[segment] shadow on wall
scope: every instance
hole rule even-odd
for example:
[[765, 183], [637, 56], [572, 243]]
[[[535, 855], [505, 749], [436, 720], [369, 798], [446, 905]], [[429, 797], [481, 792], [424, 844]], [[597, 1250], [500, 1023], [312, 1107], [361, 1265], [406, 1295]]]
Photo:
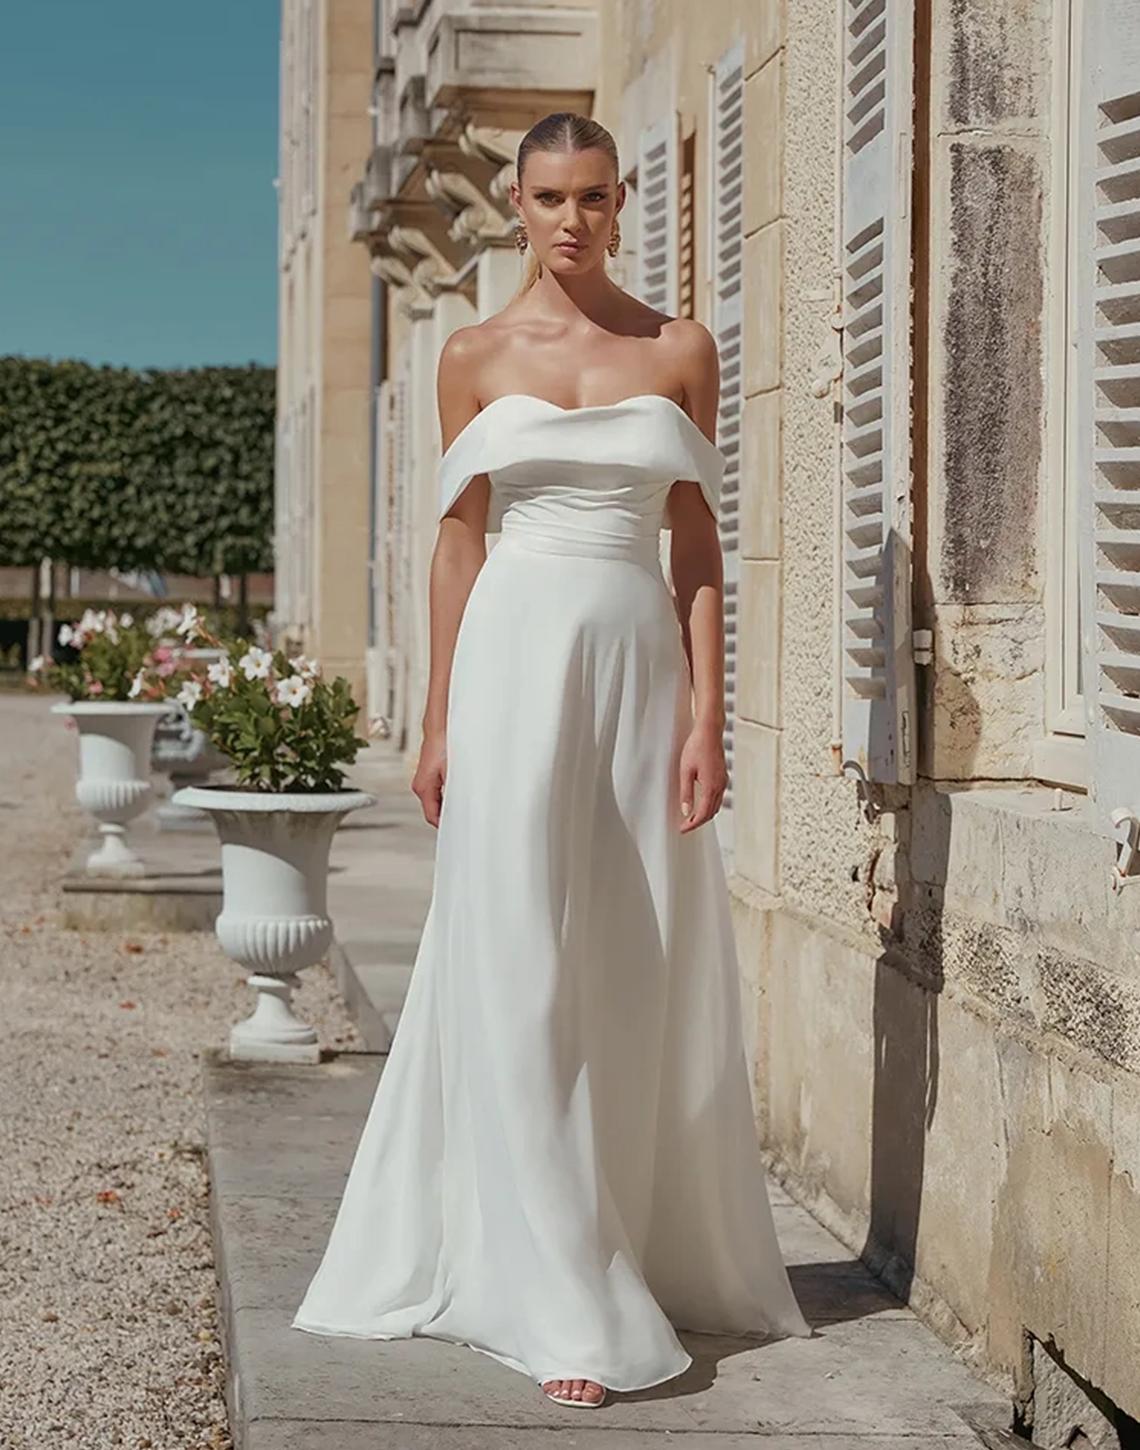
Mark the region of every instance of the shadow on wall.
[[[950, 807], [915, 810], [916, 793], [931, 788], [920, 783], [912, 787], [883, 787], [867, 792], [863, 808], [870, 819], [889, 812], [894, 818], [894, 838], [875, 850], [866, 872], [867, 906], [876, 923], [881, 945], [874, 980], [871, 1174], [868, 1234], [860, 1256], [905, 1301], [912, 1299], [923, 1193], [927, 1136], [937, 1113], [940, 1071], [939, 1004], [944, 985], [943, 917], [952, 825]], [[932, 707], [933, 669], [921, 670], [915, 705], [916, 760], [928, 760], [930, 742], [922, 738], [935, 717]], [[964, 680], [958, 680], [963, 709], [971, 716], [977, 706]]]

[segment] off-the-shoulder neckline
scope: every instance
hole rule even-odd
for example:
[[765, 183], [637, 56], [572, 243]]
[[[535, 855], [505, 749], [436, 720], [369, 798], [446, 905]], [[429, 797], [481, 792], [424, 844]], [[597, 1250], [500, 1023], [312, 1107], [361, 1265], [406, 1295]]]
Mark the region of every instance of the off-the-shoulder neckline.
[[668, 405], [694, 430], [704, 444], [720, 453], [719, 445], [712, 442], [690, 415], [673, 399], [664, 394], [646, 393], [629, 396], [611, 403], [565, 407], [548, 399], [525, 393], [512, 392], [498, 396], [482, 407], [460, 430], [442, 455], [440, 460], [446, 459], [459, 441], [494, 406], [505, 401], [522, 399], [544, 405], [560, 413], [571, 414], [611, 411], [631, 403], [655, 399]]

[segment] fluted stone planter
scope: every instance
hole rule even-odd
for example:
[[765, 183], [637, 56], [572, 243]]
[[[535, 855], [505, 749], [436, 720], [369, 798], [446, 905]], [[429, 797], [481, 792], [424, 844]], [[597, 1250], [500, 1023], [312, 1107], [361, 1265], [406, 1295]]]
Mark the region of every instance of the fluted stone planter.
[[79, 736], [79, 773], [76, 788], [77, 801], [99, 823], [100, 843], [87, 859], [86, 868], [90, 875], [119, 877], [143, 875], [146, 867], [126, 838], [126, 825], [146, 808], [151, 794], [150, 762], [155, 725], [168, 708], [167, 704], [125, 701], [70, 701], [51, 705], [51, 713], [72, 716]]
[[374, 803], [374, 796], [351, 790], [322, 793], [271, 793], [207, 786], [182, 788], [171, 798], [175, 804], [205, 810], [213, 819], [222, 845], [223, 909], [215, 924], [218, 939], [227, 956], [250, 969], [249, 984], [258, 992], [254, 1013], [231, 1030], [230, 1051], [234, 1058], [312, 1063], [320, 1060], [316, 1029], [297, 1018], [290, 1004], [297, 971], [322, 959], [332, 942], [333, 927], [327, 911], [327, 876], [332, 838], [346, 813]]

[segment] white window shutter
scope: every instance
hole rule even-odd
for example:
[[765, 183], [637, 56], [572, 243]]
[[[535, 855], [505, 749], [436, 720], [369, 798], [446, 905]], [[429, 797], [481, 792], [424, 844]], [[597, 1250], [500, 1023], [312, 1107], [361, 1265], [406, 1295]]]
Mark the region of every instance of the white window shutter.
[[713, 308], [712, 327], [718, 349], [721, 379], [716, 440], [727, 458], [719, 506], [719, 524], [724, 566], [725, 695], [726, 725], [724, 741], [730, 780], [717, 824], [724, 845], [730, 845], [731, 827], [733, 756], [736, 692], [740, 568], [739, 529], [743, 387], [743, 307], [742, 296], [744, 144], [743, 125], [744, 93], [744, 44], [738, 40], [721, 58], [714, 70], [712, 102], [712, 248]]
[[911, 475], [910, 438], [911, 188], [914, 0], [844, 0], [843, 61], [842, 288], [843, 292], [842, 461], [842, 705], [844, 766], [865, 779], [885, 783], [910, 783], [914, 772], [914, 670], [911, 643]]
[[1102, 823], [1120, 831], [1122, 869], [1131, 874], [1139, 867], [1134, 857], [1140, 820], [1140, 10], [1134, 0], [1085, 0], [1081, 56], [1076, 322], [1077, 334], [1077, 454], [1081, 486], [1082, 597], [1085, 697], [1092, 764], [1091, 781]]
[[637, 293], [646, 304], [676, 317], [679, 308], [678, 223], [678, 129], [676, 113], [671, 111], [659, 121], [641, 131], [638, 150], [637, 194], [640, 225], [638, 256]]

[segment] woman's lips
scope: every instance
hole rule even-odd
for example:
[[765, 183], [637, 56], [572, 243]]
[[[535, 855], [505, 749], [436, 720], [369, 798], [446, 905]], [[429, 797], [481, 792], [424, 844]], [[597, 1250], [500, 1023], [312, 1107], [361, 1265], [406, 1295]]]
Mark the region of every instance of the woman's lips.
[[571, 242], [561, 241], [555, 244], [560, 249], [570, 251], [577, 251], [582, 249], [581, 244]]

